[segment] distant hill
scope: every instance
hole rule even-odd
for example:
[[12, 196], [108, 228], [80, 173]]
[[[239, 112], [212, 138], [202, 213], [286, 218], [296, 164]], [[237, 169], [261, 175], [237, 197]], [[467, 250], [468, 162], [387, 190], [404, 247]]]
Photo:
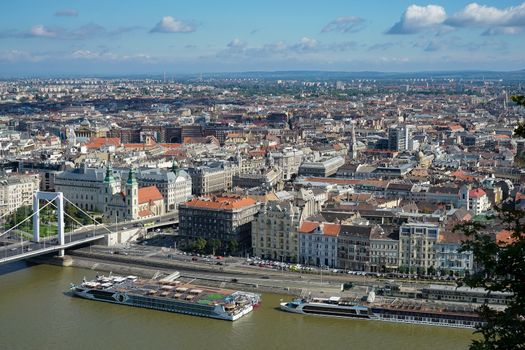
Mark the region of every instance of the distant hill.
[[246, 78], [269, 79], [298, 80], [340, 80], [363, 79], [377, 79], [382, 80], [397, 79], [430, 78], [476, 79], [499, 80], [525, 80], [525, 69], [514, 71], [484, 71], [480, 70], [464, 71], [433, 71], [411, 72], [388, 72], [366, 71], [355, 72], [333, 71], [263, 71], [241, 72], [207, 73], [196, 75], [189, 75], [186, 77], [219, 78]]

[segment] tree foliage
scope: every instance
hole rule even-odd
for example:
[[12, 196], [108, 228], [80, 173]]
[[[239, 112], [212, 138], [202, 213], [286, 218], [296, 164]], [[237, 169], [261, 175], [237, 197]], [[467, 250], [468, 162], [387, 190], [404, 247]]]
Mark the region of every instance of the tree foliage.
[[[486, 301], [479, 309], [480, 316], [484, 319], [485, 323], [479, 326], [475, 332], [483, 336], [473, 341], [470, 348], [474, 350], [514, 350], [525, 349], [525, 211], [507, 206], [503, 208], [496, 208], [498, 214], [489, 221], [490, 225], [472, 221], [457, 226], [455, 230], [460, 230], [468, 239], [462, 243], [461, 251], [472, 251], [476, 267], [475, 271], [464, 278], [461, 282], [471, 287], [480, 287], [485, 289], [489, 292], [502, 292], [509, 293], [513, 296], [503, 310], [489, 306]], [[505, 230], [509, 231], [510, 237], [504, 241], [498, 241], [496, 236], [490, 230], [494, 228], [493, 224], [500, 224]], [[515, 128], [514, 135], [518, 137], [525, 137], [525, 123], [521, 122]], [[519, 105], [525, 107], [525, 96], [512, 96], [512, 100]]]
[[503, 242], [497, 240], [494, 234], [489, 233], [485, 224], [471, 221], [457, 226], [456, 230], [461, 230], [468, 238], [462, 245], [461, 251], [472, 251], [477, 269], [461, 281], [471, 287], [480, 287], [485, 289], [489, 292], [503, 292], [510, 293], [514, 296], [504, 310], [499, 310], [484, 303], [479, 310], [479, 314], [486, 322], [478, 328], [476, 332], [482, 335], [482, 339], [474, 340], [471, 346], [472, 350], [491, 349], [525, 349], [525, 225], [525, 211], [516, 209], [505, 209], [497, 208], [498, 217], [492, 219], [502, 224], [504, 228], [510, 232], [510, 239]]
[[[514, 135], [518, 137], [525, 137], [525, 123], [523, 122], [518, 122], [518, 123], [514, 131]], [[511, 97], [512, 101], [516, 103], [518, 105], [522, 107], [525, 107], [525, 96], [521, 95], [516, 95]]]

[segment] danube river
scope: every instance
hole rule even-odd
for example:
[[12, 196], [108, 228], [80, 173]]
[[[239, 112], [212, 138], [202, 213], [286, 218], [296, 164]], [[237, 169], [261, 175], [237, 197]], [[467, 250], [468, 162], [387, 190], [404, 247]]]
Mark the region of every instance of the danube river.
[[352, 320], [346, 320], [289, 314], [276, 309], [281, 298], [288, 297], [269, 294], [263, 294], [263, 305], [246, 317], [234, 322], [195, 317], [91, 301], [71, 297], [66, 294], [71, 282], [79, 282], [84, 277], [93, 277], [96, 273], [90, 270], [42, 265], [28, 266], [24, 262], [0, 267], [0, 350], [28, 349], [76, 350], [85, 349], [144, 349], [148, 350], [161, 349], [314, 349], [318, 350], [339, 349], [387, 349], [394, 350], [427, 349], [441, 349], [445, 350], [466, 349], [473, 334], [467, 330]]

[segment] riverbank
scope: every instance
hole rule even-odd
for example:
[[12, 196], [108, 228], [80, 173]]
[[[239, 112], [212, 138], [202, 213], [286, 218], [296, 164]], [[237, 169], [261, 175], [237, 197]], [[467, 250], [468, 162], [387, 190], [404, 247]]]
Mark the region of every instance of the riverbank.
[[62, 258], [56, 257], [40, 257], [32, 260], [37, 263], [68, 267], [82, 268], [107, 273], [111, 272], [120, 275], [135, 275], [146, 278], [150, 278], [160, 274], [168, 275], [175, 271], [179, 271], [182, 278], [189, 279], [193, 283], [205, 286], [247, 291], [259, 293], [286, 294], [295, 296], [307, 293], [331, 295], [338, 295], [341, 291], [341, 283], [329, 281], [325, 282], [319, 282], [308, 280], [293, 280], [281, 278], [254, 275], [225, 271], [214, 266], [207, 267], [188, 267], [180, 263], [151, 261], [122, 256], [109, 256], [102, 254], [80, 252], [80, 254], [67, 255]]

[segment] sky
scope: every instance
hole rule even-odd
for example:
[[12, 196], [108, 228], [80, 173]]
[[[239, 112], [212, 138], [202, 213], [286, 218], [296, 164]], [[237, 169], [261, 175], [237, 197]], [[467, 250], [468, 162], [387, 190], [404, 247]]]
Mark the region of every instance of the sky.
[[93, 75], [159, 74], [292, 70], [371, 71], [398, 72], [462, 70], [517, 70], [525, 68], [525, 1], [482, 0], [478, 3], [458, 0], [423, 2], [406, 1], [352, 0], [152, 0], [18, 0], [2, 2], [0, 14], [0, 76]]

